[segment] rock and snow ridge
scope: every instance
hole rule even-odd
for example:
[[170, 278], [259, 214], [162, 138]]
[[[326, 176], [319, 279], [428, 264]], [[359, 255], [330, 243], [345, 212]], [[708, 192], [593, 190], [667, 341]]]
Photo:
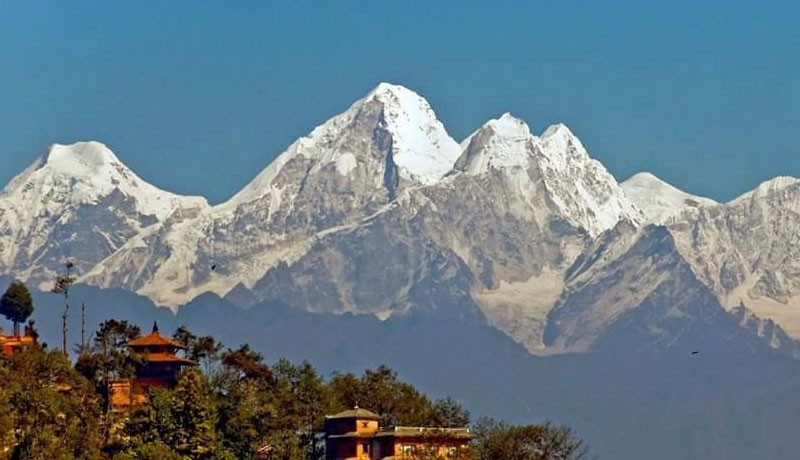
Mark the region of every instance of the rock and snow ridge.
[[673, 217], [687, 209], [696, 209], [703, 206], [714, 206], [720, 204], [713, 200], [684, 192], [665, 182], [649, 172], [641, 172], [632, 176], [620, 185], [628, 197], [643, 213], [648, 223], [662, 224], [666, 223]]
[[781, 192], [789, 188], [800, 184], [800, 179], [789, 176], [780, 176], [767, 180], [761, 183], [754, 189], [735, 198], [728, 203], [730, 205], [734, 205], [758, 199], [766, 198], [775, 193]]
[[[485, 124], [459, 145], [449, 136], [426, 100], [415, 93], [397, 85], [381, 84], [363, 98], [295, 142], [230, 201], [210, 209], [202, 198], [187, 198], [163, 192], [141, 180], [101, 144], [92, 142], [57, 147], [11, 182], [0, 197], [0, 250], [4, 270], [22, 278], [47, 279], [68, 255], [77, 256], [84, 282], [136, 291], [173, 308], [206, 291], [226, 296], [233, 288], [251, 289], [279, 264], [290, 267], [302, 258], [320, 261], [331, 273], [326, 280], [299, 273], [294, 294], [307, 297], [305, 290], [319, 282], [342, 284], [337, 292], [344, 310], [358, 303], [407, 302], [412, 292], [418, 304], [434, 302], [430, 288], [448, 289], [466, 299], [477, 285], [465, 288], [471, 279], [480, 279], [484, 296], [513, 316], [512, 306], [537, 321], [544, 322], [551, 299], [529, 311], [530, 298], [546, 280], [553, 297], [556, 289], [568, 289], [566, 271], [582, 248], [625, 221], [635, 229], [681, 211], [693, 197], [645, 175], [637, 179], [651, 185], [637, 198], [648, 197], [640, 206], [598, 161], [591, 159], [579, 139], [563, 124], [553, 125], [537, 137], [523, 121], [506, 114]], [[403, 267], [404, 251], [415, 251], [419, 268], [438, 260], [442, 265], [428, 277], [444, 276], [454, 269], [459, 275], [451, 279], [417, 279], [415, 273], [404, 273], [410, 281], [396, 292], [377, 293], [368, 288], [356, 290], [353, 283], [364, 282], [363, 274], [343, 280], [334, 277], [357, 251], [371, 250], [384, 241], [396, 241], [398, 270]], [[760, 187], [759, 198], [792, 188], [793, 181], [781, 179]], [[366, 229], [376, 216], [391, 209], [400, 209], [371, 229]], [[526, 331], [530, 324], [510, 318], [507, 323]], [[30, 219], [19, 219], [17, 213], [24, 208]], [[348, 232], [347, 238], [327, 238]], [[472, 240], [458, 235], [480, 235]], [[306, 258], [315, 244], [317, 252]], [[24, 207], [31, 200], [38, 204]]]
[[[463, 154], [456, 163], [455, 170], [471, 175], [478, 175], [494, 170], [515, 174], [520, 193], [544, 193], [555, 214], [591, 235], [596, 236], [614, 226], [623, 218], [637, 224], [642, 220], [639, 210], [629, 201], [613, 177], [598, 161], [591, 159], [581, 143], [564, 124], [549, 126], [540, 137], [535, 136], [524, 121], [505, 113], [500, 118], [490, 120], [461, 143]], [[529, 167], [536, 169], [535, 173], [521, 174]], [[537, 185], [530, 181], [541, 182], [542, 189]]]
[[76, 266], [84, 272], [114, 252], [145, 228], [168, 219], [185, 219], [210, 207], [204, 198], [182, 196], [163, 191], [144, 181], [123, 164], [109, 148], [98, 142], [79, 142], [71, 145], [54, 144], [48, 151], [8, 184], [0, 194], [0, 266], [5, 271], [23, 279], [31, 279], [35, 282], [52, 282], [52, 275], [62, 268], [65, 258], [75, 258]]
[[[135, 197], [140, 211], [144, 214], [153, 215], [160, 220], [167, 218], [177, 207], [209, 207], [205, 198], [182, 196], [163, 191], [144, 181], [120, 161], [114, 153], [102, 143], [89, 141], [67, 145], [55, 144], [50, 147], [47, 152], [22, 173], [13, 179], [4, 189], [0, 195], [0, 200], [11, 204], [27, 203], [27, 206], [20, 207], [19, 211], [34, 211], [30, 204], [50, 206], [68, 203], [74, 205], [95, 203], [99, 199], [117, 190], [128, 196]], [[46, 203], [36, 199], [42, 196], [48, 197]]]
[[596, 236], [612, 228], [621, 220], [626, 220], [638, 225], [642, 220], [641, 212], [627, 197], [614, 178], [599, 161], [590, 158], [585, 148], [578, 138], [564, 124], [557, 124], [547, 128], [541, 136], [541, 151], [548, 160], [544, 170], [544, 180], [553, 200], [563, 213], [588, 231], [590, 235]]
[[471, 175], [483, 174], [491, 169], [499, 169], [516, 167], [527, 168], [532, 158], [534, 146], [539, 142], [537, 138], [533, 136], [527, 124], [509, 113], [504, 113], [500, 118], [489, 121], [461, 142], [462, 155], [456, 163], [455, 169]]
[[450, 137], [443, 125], [436, 117], [428, 101], [416, 93], [402, 86], [382, 82], [364, 97], [353, 104], [346, 110], [317, 127], [309, 134], [297, 140], [273, 161], [252, 181], [225, 204], [227, 208], [274, 192], [276, 188], [274, 182], [285, 165], [300, 155], [316, 163], [309, 172], [316, 173], [331, 163], [335, 164], [336, 172], [346, 177], [364, 161], [359, 152], [343, 149], [339, 142], [343, 132], [359, 122], [359, 118], [371, 109], [370, 104], [380, 104], [380, 127], [388, 132], [391, 144], [391, 161], [398, 168], [400, 177], [413, 183], [428, 185], [435, 183], [451, 170], [461, 153], [461, 149], [457, 142]]

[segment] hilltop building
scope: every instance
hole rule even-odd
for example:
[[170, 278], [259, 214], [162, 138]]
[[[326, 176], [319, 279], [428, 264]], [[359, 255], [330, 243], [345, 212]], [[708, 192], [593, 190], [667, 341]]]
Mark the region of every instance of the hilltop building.
[[0, 347], [4, 356], [9, 356], [14, 353], [30, 346], [37, 342], [34, 336], [26, 334], [24, 335], [8, 335], [0, 334]]
[[416, 427], [392, 427], [384, 428], [380, 426], [380, 418], [376, 413], [357, 407], [325, 418], [326, 460], [384, 460], [404, 458], [413, 459], [458, 459], [467, 449], [472, 436], [468, 428]]
[[158, 325], [154, 323], [151, 333], [127, 343], [131, 352], [141, 360], [142, 364], [133, 380], [118, 380], [111, 384], [111, 396], [112, 406], [116, 411], [129, 412], [133, 407], [146, 405], [148, 401], [146, 392], [147, 388], [173, 388], [177, 382], [183, 367], [197, 365], [195, 361], [177, 355], [177, 351], [187, 349], [184, 345], [159, 333]]

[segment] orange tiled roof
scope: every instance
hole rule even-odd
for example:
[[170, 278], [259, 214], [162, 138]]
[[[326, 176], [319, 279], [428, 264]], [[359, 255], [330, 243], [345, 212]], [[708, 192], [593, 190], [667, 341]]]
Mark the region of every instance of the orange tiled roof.
[[35, 341], [33, 336], [25, 335], [0, 335], [0, 344], [7, 345], [29, 345], [34, 343]]
[[162, 336], [157, 331], [151, 333], [146, 336], [136, 339], [128, 343], [128, 346], [134, 348], [138, 347], [157, 346], [169, 346], [181, 349], [187, 349], [184, 345], [172, 339]]
[[169, 353], [155, 352], [157, 353], [146, 353], [142, 355], [145, 362], [152, 362], [156, 363], [169, 362], [183, 363], [189, 365], [196, 365], [198, 362]]

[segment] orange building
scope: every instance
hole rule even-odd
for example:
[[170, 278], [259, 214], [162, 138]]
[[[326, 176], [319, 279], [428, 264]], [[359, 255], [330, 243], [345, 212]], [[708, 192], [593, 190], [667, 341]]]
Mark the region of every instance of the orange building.
[[173, 388], [177, 382], [183, 367], [197, 365], [195, 361], [177, 355], [177, 351], [187, 349], [182, 344], [170, 338], [160, 335], [158, 327], [155, 322], [151, 333], [127, 343], [132, 353], [141, 359], [142, 365], [132, 381], [122, 380], [112, 382], [110, 390], [112, 407], [117, 411], [128, 412], [133, 407], [146, 405], [148, 401], [146, 390], [153, 387], [158, 388]]
[[5, 356], [9, 356], [15, 352], [21, 350], [34, 344], [36, 341], [35, 337], [30, 335], [0, 335], [0, 348], [2, 348], [2, 352]]
[[472, 436], [468, 428], [412, 427], [397, 427], [383, 428], [379, 426], [380, 417], [376, 414], [357, 407], [326, 418], [325, 430], [326, 448], [326, 460], [383, 460], [399, 458], [416, 459], [449, 459], [460, 458], [466, 451]]

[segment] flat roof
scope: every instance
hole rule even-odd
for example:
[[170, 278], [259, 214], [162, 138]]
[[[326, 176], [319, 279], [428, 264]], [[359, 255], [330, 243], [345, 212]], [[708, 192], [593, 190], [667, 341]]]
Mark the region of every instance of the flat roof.
[[432, 427], [416, 427], [398, 426], [379, 430], [375, 435], [377, 437], [436, 437], [462, 439], [472, 439], [472, 434], [468, 428], [454, 428]]

